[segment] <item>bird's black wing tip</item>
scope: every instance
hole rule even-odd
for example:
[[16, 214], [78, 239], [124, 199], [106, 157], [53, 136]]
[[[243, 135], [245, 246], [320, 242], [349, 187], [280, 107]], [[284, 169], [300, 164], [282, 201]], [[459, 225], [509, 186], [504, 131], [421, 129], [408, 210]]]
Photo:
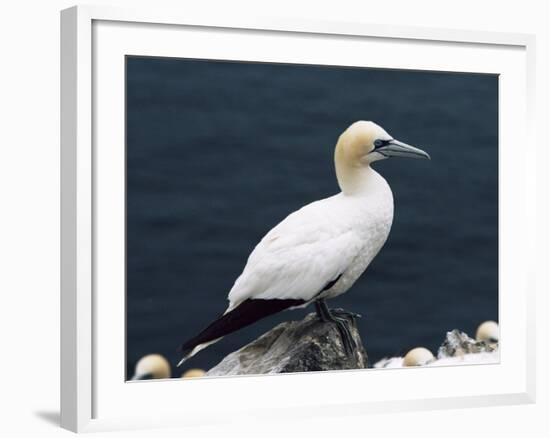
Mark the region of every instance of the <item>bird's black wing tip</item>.
[[181, 360], [179, 364], [183, 363], [190, 355], [196, 346], [213, 341], [222, 337], [239, 329], [249, 325], [264, 317], [274, 314], [287, 308], [302, 305], [307, 302], [301, 299], [247, 299], [229, 312], [223, 314], [195, 337], [181, 344], [177, 350], [183, 359]]

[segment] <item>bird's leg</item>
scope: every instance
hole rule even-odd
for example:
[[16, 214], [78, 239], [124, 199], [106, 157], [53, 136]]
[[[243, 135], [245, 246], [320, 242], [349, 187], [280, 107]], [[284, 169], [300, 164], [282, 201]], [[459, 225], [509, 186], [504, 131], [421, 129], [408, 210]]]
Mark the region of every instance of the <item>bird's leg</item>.
[[334, 315], [328, 307], [324, 299], [319, 299], [315, 301], [316, 310], [317, 314], [322, 322], [331, 322], [335, 323], [340, 334], [346, 355], [352, 355], [355, 350], [356, 350], [357, 346], [348, 325], [350, 321], [345, 317], [343, 317]]
[[322, 322], [333, 322], [333, 319], [329, 309], [327, 305], [326, 304], [324, 299], [320, 299], [315, 301], [315, 303], [316, 311], [317, 315]]

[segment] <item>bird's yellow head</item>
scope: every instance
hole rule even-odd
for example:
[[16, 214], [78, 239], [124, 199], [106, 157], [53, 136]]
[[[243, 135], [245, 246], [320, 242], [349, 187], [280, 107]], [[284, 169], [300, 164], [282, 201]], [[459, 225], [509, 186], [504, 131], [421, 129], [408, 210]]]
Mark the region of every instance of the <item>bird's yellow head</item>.
[[395, 139], [376, 123], [369, 121], [357, 121], [351, 125], [340, 135], [335, 150], [335, 161], [337, 176], [341, 187], [344, 192], [352, 191], [354, 185], [361, 176], [360, 169], [367, 168], [374, 162], [392, 157], [403, 157], [431, 159], [426, 152]]
[[476, 340], [485, 342], [490, 343], [498, 343], [499, 339], [499, 328], [498, 324], [494, 321], [486, 321], [480, 325], [477, 329], [476, 334]]
[[131, 380], [165, 379], [171, 377], [171, 368], [169, 363], [162, 355], [156, 354], [151, 354], [143, 357], [137, 362], [134, 375]]
[[393, 157], [400, 157], [421, 158], [430, 159], [430, 156], [425, 152], [419, 149], [394, 139], [381, 127], [375, 123], [370, 121], [357, 121], [351, 125], [340, 135], [335, 152], [335, 159], [339, 161], [344, 161], [353, 166], [360, 166], [367, 165], [375, 161]]

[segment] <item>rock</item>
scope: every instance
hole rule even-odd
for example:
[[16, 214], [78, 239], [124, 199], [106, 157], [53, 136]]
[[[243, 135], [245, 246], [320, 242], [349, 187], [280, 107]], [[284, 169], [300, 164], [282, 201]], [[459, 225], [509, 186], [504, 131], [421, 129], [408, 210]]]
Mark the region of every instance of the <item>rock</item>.
[[483, 352], [477, 353], [467, 354], [451, 357], [444, 357], [436, 360], [425, 365], [431, 367], [455, 365], [492, 364], [498, 364], [500, 361], [500, 357], [498, 349], [492, 352]]
[[481, 341], [477, 341], [471, 338], [465, 333], [455, 329], [446, 333], [446, 339], [440, 347], [437, 354], [438, 359], [461, 356], [468, 354], [485, 353], [490, 353], [498, 349], [498, 344]]
[[361, 369], [367, 367], [367, 354], [363, 346], [355, 321], [350, 316], [349, 325], [353, 338], [359, 347], [356, 352], [348, 357], [345, 352], [338, 329], [335, 324], [328, 322], [324, 323], [319, 320], [315, 313], [310, 313], [302, 321], [290, 321], [282, 323], [249, 344], [225, 357], [220, 363], [207, 372], [207, 376], [241, 375], [246, 374], [269, 374], [312, 371], [318, 371], [352, 369]]

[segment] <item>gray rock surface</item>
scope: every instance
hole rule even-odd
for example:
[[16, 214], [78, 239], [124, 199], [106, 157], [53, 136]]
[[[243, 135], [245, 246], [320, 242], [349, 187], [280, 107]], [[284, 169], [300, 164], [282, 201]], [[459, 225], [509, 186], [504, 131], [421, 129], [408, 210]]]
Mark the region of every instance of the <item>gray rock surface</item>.
[[359, 347], [355, 354], [349, 356], [345, 354], [340, 335], [336, 325], [330, 322], [324, 323], [319, 320], [315, 313], [310, 313], [302, 321], [290, 321], [282, 323], [249, 344], [225, 357], [220, 363], [207, 372], [207, 376], [216, 376], [254, 374], [271, 374], [310, 371], [318, 371], [352, 369], [367, 368], [367, 354], [363, 346], [355, 321], [351, 317], [349, 326], [355, 341]]
[[461, 356], [468, 354], [472, 354], [484, 352], [492, 352], [498, 349], [498, 343], [490, 343], [482, 341], [477, 341], [471, 338], [465, 333], [455, 329], [446, 333], [446, 339], [440, 347], [437, 354], [438, 359]]

